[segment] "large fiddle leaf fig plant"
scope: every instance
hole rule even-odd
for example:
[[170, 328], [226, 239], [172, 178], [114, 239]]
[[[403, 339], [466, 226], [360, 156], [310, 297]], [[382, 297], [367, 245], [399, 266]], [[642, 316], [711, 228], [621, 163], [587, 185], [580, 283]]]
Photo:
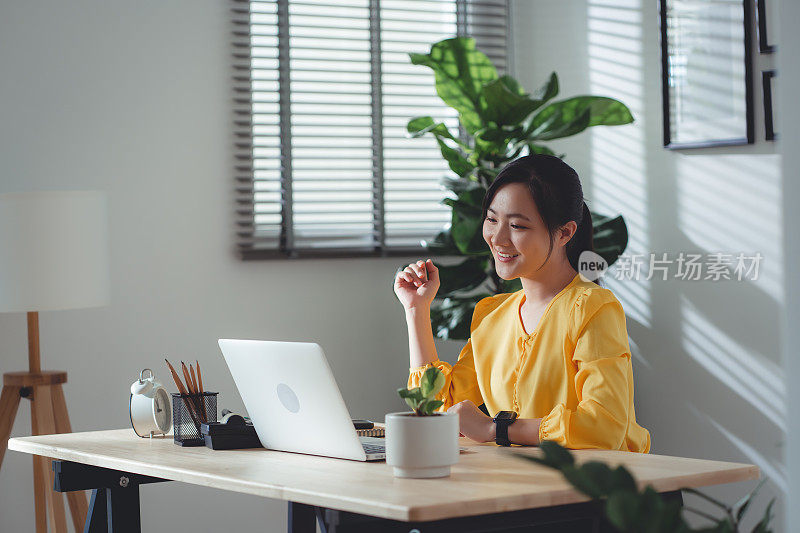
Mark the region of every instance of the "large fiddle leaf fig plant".
[[[532, 94], [527, 93], [517, 80], [508, 75], [500, 76], [488, 57], [476, 49], [472, 38], [452, 38], [435, 43], [428, 54], [409, 53], [412, 64], [430, 67], [434, 72], [437, 95], [449, 106], [457, 111], [461, 127], [459, 132], [452, 131], [443, 123], [430, 116], [415, 117], [408, 122], [407, 129], [412, 138], [431, 134], [436, 140], [442, 155], [455, 175], [443, 178], [443, 186], [450, 192], [443, 202], [453, 210], [450, 226], [423, 245], [433, 254], [464, 257], [457, 264], [440, 266], [441, 286], [430, 312], [435, 334], [440, 338], [467, 339], [472, 312], [477, 301], [492, 294], [520, 290], [519, 280], [505, 281], [496, 276], [491, 255], [482, 237], [482, 201], [488, 187], [505, 164], [520, 156], [530, 154], [556, 154], [542, 143], [578, 134], [589, 127], [623, 125], [633, 121], [630, 111], [624, 104], [612, 98], [596, 96], [580, 96], [554, 101], [560, 86], [555, 72], [544, 85]], [[627, 229], [622, 216], [610, 217], [593, 213], [595, 251], [611, 265], [627, 246]]]

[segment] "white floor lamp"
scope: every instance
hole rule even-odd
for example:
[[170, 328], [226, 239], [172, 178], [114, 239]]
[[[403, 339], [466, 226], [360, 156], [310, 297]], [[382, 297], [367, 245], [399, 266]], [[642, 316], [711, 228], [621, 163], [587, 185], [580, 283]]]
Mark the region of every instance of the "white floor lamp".
[[[31, 426], [33, 435], [72, 432], [62, 386], [68, 379], [65, 371], [42, 371], [40, 365], [38, 312], [103, 306], [109, 301], [108, 228], [107, 200], [103, 193], [91, 191], [49, 191], [0, 194], [0, 312], [27, 312], [29, 368], [27, 372], [12, 372], [3, 374], [3, 387], [0, 396], [0, 467], [21, 398], [31, 401]], [[61, 494], [53, 491], [53, 472], [49, 458], [33, 457], [36, 533], [46, 532], [48, 517], [53, 531], [66, 531], [65, 505]], [[88, 508], [85, 492], [66, 493], [75, 530], [82, 532]]]

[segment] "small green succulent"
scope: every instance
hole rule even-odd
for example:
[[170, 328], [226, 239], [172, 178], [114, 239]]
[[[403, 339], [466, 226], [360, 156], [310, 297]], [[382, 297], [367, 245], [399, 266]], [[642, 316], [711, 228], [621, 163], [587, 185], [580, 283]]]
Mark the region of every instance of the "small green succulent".
[[415, 415], [420, 416], [429, 416], [433, 414], [435, 410], [443, 405], [443, 401], [435, 399], [437, 393], [441, 390], [445, 383], [445, 377], [439, 368], [431, 367], [426, 370], [421, 378], [420, 385], [411, 389], [403, 388], [398, 388], [398, 393], [414, 411]]

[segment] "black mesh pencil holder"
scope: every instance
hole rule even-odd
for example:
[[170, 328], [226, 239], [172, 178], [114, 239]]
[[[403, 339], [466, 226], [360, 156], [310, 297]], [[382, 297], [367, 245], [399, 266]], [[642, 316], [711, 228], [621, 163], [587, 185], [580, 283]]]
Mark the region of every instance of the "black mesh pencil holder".
[[175, 444], [182, 446], [204, 446], [204, 438], [201, 432], [201, 424], [207, 422], [217, 422], [217, 392], [205, 392], [201, 394], [186, 394], [172, 393], [173, 431]]

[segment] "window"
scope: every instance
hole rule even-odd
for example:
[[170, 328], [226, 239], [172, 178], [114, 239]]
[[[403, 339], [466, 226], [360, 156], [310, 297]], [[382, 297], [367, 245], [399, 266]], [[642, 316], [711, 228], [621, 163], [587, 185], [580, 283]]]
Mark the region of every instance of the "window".
[[450, 209], [439, 204], [445, 193], [438, 183], [449, 171], [433, 138], [407, 139], [405, 126], [411, 117], [430, 114], [457, 132], [457, 115], [437, 97], [431, 69], [410, 64], [408, 52], [427, 53], [434, 42], [458, 35], [474, 37], [479, 48], [490, 57], [501, 73], [507, 68], [508, 0], [242, 0], [233, 2], [234, 46], [236, 223], [238, 248], [243, 258], [402, 254], [421, 249], [420, 241], [432, 237], [449, 222]]

